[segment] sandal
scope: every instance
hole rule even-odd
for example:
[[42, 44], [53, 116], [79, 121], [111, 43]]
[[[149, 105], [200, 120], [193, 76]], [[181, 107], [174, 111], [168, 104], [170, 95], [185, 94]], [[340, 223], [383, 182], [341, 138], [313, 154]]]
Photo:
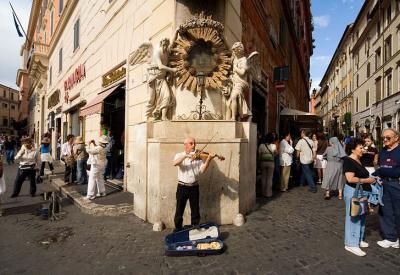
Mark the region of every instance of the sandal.
[[338, 199], [341, 200], [343, 199], [343, 196], [342, 195], [338, 195]]
[[331, 198], [330, 195], [331, 194], [325, 193], [324, 198], [325, 200], [329, 200]]

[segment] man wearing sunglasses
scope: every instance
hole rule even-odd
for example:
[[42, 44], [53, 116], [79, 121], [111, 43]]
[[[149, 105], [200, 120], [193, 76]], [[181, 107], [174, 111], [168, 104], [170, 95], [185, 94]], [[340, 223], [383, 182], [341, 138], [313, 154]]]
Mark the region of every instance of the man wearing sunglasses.
[[380, 176], [383, 181], [383, 202], [384, 206], [381, 207], [380, 216], [380, 220], [381, 230], [383, 234], [384, 240], [376, 242], [378, 245], [384, 248], [399, 248], [398, 231], [400, 228], [400, 155], [399, 136], [399, 132], [390, 128], [383, 131], [382, 138], [384, 147], [379, 154], [379, 165], [380, 167], [377, 174]]

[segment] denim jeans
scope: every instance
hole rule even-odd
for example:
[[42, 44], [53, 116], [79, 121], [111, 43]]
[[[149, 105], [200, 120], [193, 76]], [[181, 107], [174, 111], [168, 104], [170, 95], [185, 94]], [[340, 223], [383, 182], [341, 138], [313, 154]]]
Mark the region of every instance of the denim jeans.
[[112, 165], [113, 157], [111, 156], [106, 156], [107, 160], [106, 169], [105, 167], [104, 177], [108, 177], [108, 175], [111, 179], [113, 176]]
[[87, 164], [87, 160], [85, 159], [81, 159], [83, 160], [77, 160], [77, 183], [80, 184], [87, 184], [88, 180], [87, 172], [86, 170]]
[[[351, 200], [356, 189], [345, 184], [344, 191], [343, 193], [345, 206], [346, 210], [345, 215], [345, 246], [355, 247], [359, 247], [360, 241], [364, 240], [366, 215], [355, 217], [350, 217]], [[364, 196], [368, 196], [370, 192], [364, 191]]]
[[310, 190], [316, 190], [316, 186], [314, 181], [313, 174], [311, 168], [311, 164], [301, 164], [302, 170], [300, 181], [300, 184], [304, 184], [304, 180], [306, 180]]
[[6, 150], [6, 159], [8, 164], [14, 163], [14, 150]]

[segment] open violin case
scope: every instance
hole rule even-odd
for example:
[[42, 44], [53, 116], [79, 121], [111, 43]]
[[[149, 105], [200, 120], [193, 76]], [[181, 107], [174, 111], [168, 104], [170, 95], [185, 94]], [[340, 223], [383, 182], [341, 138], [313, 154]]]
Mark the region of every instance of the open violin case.
[[224, 244], [220, 238], [220, 234], [219, 227], [217, 224], [211, 222], [209, 223], [201, 224], [201, 225], [170, 234], [165, 237], [165, 254], [168, 256], [201, 256], [221, 254], [224, 250]]

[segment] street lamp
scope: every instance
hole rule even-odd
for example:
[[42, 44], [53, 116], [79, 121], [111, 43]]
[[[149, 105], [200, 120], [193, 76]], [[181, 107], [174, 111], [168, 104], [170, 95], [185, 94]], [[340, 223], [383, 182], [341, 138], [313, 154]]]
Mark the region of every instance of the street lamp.
[[205, 73], [201, 71], [200, 71], [196, 73], [196, 75], [198, 87], [200, 90], [200, 94], [199, 109], [198, 114], [199, 112], [199, 120], [202, 120], [203, 104], [203, 92], [205, 84]]

